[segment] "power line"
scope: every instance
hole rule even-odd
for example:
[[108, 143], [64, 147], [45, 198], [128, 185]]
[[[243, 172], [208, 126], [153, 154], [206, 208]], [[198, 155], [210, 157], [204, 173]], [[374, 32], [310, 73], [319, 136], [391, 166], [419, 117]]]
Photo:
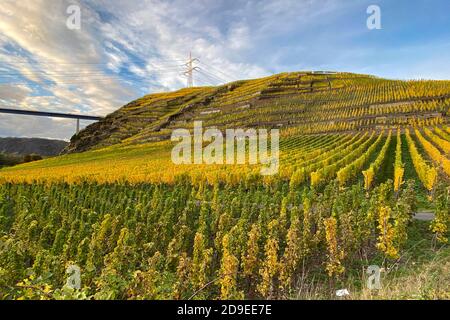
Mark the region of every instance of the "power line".
[[221, 83], [222, 82], [212, 77], [201, 71], [199, 71], [199, 73], [203, 78], [208, 79], [208, 81], [212, 82], [213, 85], [216, 85]]
[[198, 79], [203, 83], [207, 85], [215, 86], [218, 84], [214, 82], [210, 82], [212, 81], [201, 74], [199, 74], [199, 78]]
[[[16, 79], [16, 84], [43, 81], [64, 85], [79, 85], [88, 84], [94, 82], [102, 82], [117, 81], [133, 83], [141, 83], [147, 81], [152, 81], [151, 76], [168, 75], [172, 73], [179, 73], [184, 68], [183, 75], [187, 77], [187, 87], [194, 87], [194, 72], [197, 72], [202, 83], [213, 85], [222, 84], [230, 81], [232, 77], [215, 67], [202, 62], [197, 58], [193, 58], [190, 52], [188, 62], [182, 64], [171, 64], [181, 60], [165, 59], [160, 59], [157, 61], [166, 61], [172, 63], [170, 64], [161, 64], [157, 65], [156, 62], [151, 62], [146, 65], [144, 75], [132, 71], [132, 67], [143, 68], [135, 64], [128, 65], [126, 70], [122, 67], [118, 69], [120, 73], [106, 73], [110, 70], [102, 70], [95, 69], [83, 71], [75, 70], [61, 70], [55, 69], [55, 65], [52, 65], [52, 70], [32, 70], [37, 66], [29, 66], [32, 68], [22, 72], [15, 70], [0, 70], [0, 81], [8, 81], [15, 78], [22, 77], [27, 79]], [[63, 65], [93, 65], [100, 66], [109, 65], [109, 63], [76, 63], [69, 62], [56, 64], [56, 68], [61, 68], [65, 69]], [[205, 68], [194, 66], [194, 63], [199, 63], [205, 66]], [[50, 61], [45, 63], [40, 63], [40, 66], [50, 64]], [[35, 76], [38, 80], [29, 79]], [[214, 70], [212, 72], [207, 69]]]
[[174, 73], [177, 73], [181, 70], [179, 69], [160, 69], [151, 71], [149, 75], [142, 76], [134, 73], [128, 74], [109, 74], [97, 72], [90, 73], [86, 72], [77, 74], [73, 73], [62, 74], [58, 73], [38, 72], [18, 73], [0, 74], [0, 79], [7, 80], [21, 76], [23, 77], [32, 76], [43, 78], [42, 80], [61, 82], [77, 83], [82, 82], [88, 82], [102, 80], [131, 80], [144, 81], [149, 80], [152, 75], [158, 75]]
[[[108, 70], [104, 71], [100, 70], [82, 71], [69, 70], [60, 72], [56, 70], [49, 71], [39, 70], [29, 70], [22, 72], [18, 71], [14, 71], [10, 70], [12, 71], [2, 72], [0, 70], [0, 76], [9, 76], [32, 75], [57, 76], [69, 77], [76, 76], [83, 76], [81, 77], [87, 76], [94, 75], [92, 76], [99, 75], [117, 75], [121, 76], [124, 74], [119, 73], [107, 74]], [[161, 68], [157, 67], [152, 70], [146, 70], [152, 72], [159, 72], [176, 71], [180, 71], [181, 65], [176, 67]], [[126, 70], [131, 74], [138, 74], [130, 70]]]
[[227, 78], [227, 81], [231, 81], [235, 79], [235, 77], [233, 77], [227, 74], [215, 67], [211, 65], [206, 64], [202, 62], [199, 63], [203, 65], [206, 67], [215, 71], [216, 72], [221, 74]]
[[227, 82], [227, 81], [211, 73], [204, 69], [200, 69], [199, 72], [200, 73], [204, 75], [206, 77], [210, 79], [219, 84], [222, 84]]
[[[131, 82], [136, 82], [140, 83], [153, 80], [152, 78], [133, 75], [94, 75], [96, 76], [83, 75], [82, 77], [76, 76], [57, 76], [49, 77], [49, 75], [41, 76], [35, 75], [40, 79], [33, 80], [28, 78], [22, 80], [17, 78], [13, 76], [0, 76], [0, 80], [4, 81], [15, 80], [14, 83], [17, 84], [19, 83], [26, 84], [30, 82], [44, 81], [64, 85], [75, 85], [88, 84], [94, 82], [108, 82], [112, 81]], [[213, 76], [200, 70], [196, 70], [199, 76], [203, 79], [207, 79], [208, 84], [215, 85], [222, 83], [224, 83], [224, 81]], [[163, 75], [178, 74], [178, 71], [174, 71], [158, 72], [153, 72], [152, 75]]]
[[[99, 63], [95, 62], [55, 62], [57, 61], [51, 62], [52, 61], [47, 62], [23, 61], [19, 61], [3, 60], [4, 63], [11, 64], [35, 65], [49, 65], [53, 66], [58, 65], [97, 65], [102, 66], [110, 64], [112, 62], [103, 62]], [[173, 63], [185, 62], [185, 60], [183, 59], [178, 59], [174, 60], [170, 59], [158, 59], [154, 62], [175, 62]], [[137, 63], [131, 62], [132, 63], [136, 64]], [[124, 62], [127, 63], [131, 63], [129, 62]]]

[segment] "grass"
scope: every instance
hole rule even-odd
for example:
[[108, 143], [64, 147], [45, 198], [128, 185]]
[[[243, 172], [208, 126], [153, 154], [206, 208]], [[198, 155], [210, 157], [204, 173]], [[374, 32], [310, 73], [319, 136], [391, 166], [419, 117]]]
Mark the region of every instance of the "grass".
[[349, 289], [352, 299], [387, 299], [391, 300], [402, 299], [426, 300], [433, 299], [450, 299], [450, 245], [436, 245], [432, 235], [429, 231], [429, 222], [421, 221], [413, 221], [409, 228], [408, 233], [409, 237], [402, 255], [398, 260], [386, 263], [381, 278], [381, 290], [374, 291], [370, 290], [364, 285], [367, 280], [366, 276], [361, 270], [350, 282]]
[[[296, 293], [289, 298], [294, 299], [308, 300], [317, 299], [377, 300], [425, 300], [450, 299], [450, 244], [436, 246], [433, 236], [429, 230], [429, 222], [414, 220], [409, 227], [408, 233], [409, 237], [402, 254], [397, 261], [386, 261], [379, 253], [366, 261], [358, 261], [353, 270], [349, 270], [347, 278], [338, 280], [340, 287], [349, 291], [350, 295], [342, 298], [336, 297], [336, 291], [331, 291], [325, 275], [319, 273], [315, 275], [308, 274], [305, 283], [300, 283]], [[381, 290], [371, 290], [367, 288], [367, 276], [364, 269], [370, 265], [377, 265], [381, 267]]]
[[410, 238], [406, 246], [406, 249], [399, 261], [389, 265], [386, 273], [381, 280], [384, 284], [382, 289], [375, 295], [366, 289], [357, 292], [356, 299], [450, 299], [450, 247], [447, 245], [436, 246], [432, 235], [428, 229], [429, 223], [421, 221], [414, 221], [410, 228], [409, 236]]

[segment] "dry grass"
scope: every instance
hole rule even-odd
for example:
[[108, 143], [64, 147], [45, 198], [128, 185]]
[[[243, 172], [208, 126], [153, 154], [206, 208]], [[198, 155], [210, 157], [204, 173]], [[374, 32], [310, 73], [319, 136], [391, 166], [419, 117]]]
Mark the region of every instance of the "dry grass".
[[435, 256], [428, 262], [418, 266], [415, 262], [409, 262], [397, 269], [395, 266], [382, 277], [382, 289], [377, 292], [365, 288], [356, 292], [352, 297], [354, 299], [387, 299], [391, 300], [406, 299], [423, 300], [450, 299], [450, 254], [448, 247], [443, 247], [435, 252]]
[[[309, 274], [303, 281], [299, 281], [297, 292], [289, 297], [292, 299], [299, 300], [333, 299], [358, 300], [450, 300], [450, 244], [436, 246], [435, 241], [428, 229], [430, 222], [420, 221], [414, 221], [410, 228], [410, 238], [400, 258], [393, 262], [386, 262], [381, 259], [378, 263], [382, 268], [380, 290], [371, 290], [367, 288], [367, 276], [363, 270], [355, 271], [346, 278], [341, 280], [339, 285], [331, 285], [321, 277], [320, 282]], [[349, 296], [340, 298], [335, 295], [337, 289], [345, 289], [351, 292]], [[378, 264], [374, 261], [368, 261], [363, 264]]]

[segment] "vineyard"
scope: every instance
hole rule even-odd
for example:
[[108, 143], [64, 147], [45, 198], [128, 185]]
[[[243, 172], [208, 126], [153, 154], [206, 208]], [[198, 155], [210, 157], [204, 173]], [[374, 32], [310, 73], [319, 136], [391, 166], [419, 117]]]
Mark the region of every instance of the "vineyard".
[[[346, 285], [351, 277], [371, 264], [401, 265], [418, 223], [414, 216], [421, 211], [433, 211], [433, 218], [420, 235], [429, 238], [433, 248], [448, 250], [450, 219], [450, 130], [448, 118], [450, 103], [450, 81], [396, 81], [355, 74], [299, 72], [276, 75], [261, 79], [240, 81], [220, 87], [195, 88], [146, 96], [127, 105], [73, 137], [71, 143], [61, 156], [0, 170], [0, 299], [296, 299], [305, 297], [312, 284], [327, 294]], [[179, 128], [193, 129], [193, 121], [202, 121], [205, 128], [264, 128], [280, 130], [279, 174], [272, 176], [260, 176], [261, 164], [175, 164], [170, 160], [174, 143], [170, 139], [171, 130]], [[81, 268], [81, 289], [73, 290], [65, 286], [67, 268], [72, 264]], [[450, 298], [450, 287], [443, 285], [432, 298]]]

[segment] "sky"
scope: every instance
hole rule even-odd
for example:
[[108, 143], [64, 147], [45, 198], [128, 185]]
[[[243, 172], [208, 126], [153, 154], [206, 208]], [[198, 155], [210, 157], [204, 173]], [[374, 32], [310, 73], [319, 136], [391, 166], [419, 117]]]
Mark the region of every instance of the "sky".
[[[186, 86], [185, 65], [190, 51], [199, 61], [194, 64], [201, 69], [193, 75], [195, 86], [215, 85], [235, 80], [260, 77], [282, 72], [306, 70], [328, 70], [361, 73], [396, 79], [450, 79], [450, 0], [198, 0], [0, 0], [0, 108], [10, 108], [105, 116], [129, 102], [146, 94], [179, 89]], [[75, 120], [0, 114], [0, 136], [39, 137], [69, 140], [75, 132]], [[367, 21], [373, 18], [373, 11], [366, 11], [374, 4], [380, 9], [380, 29], [368, 28]], [[76, 24], [78, 16], [72, 5], [79, 7], [80, 25]], [[82, 121], [81, 126], [89, 125], [90, 121]]]

